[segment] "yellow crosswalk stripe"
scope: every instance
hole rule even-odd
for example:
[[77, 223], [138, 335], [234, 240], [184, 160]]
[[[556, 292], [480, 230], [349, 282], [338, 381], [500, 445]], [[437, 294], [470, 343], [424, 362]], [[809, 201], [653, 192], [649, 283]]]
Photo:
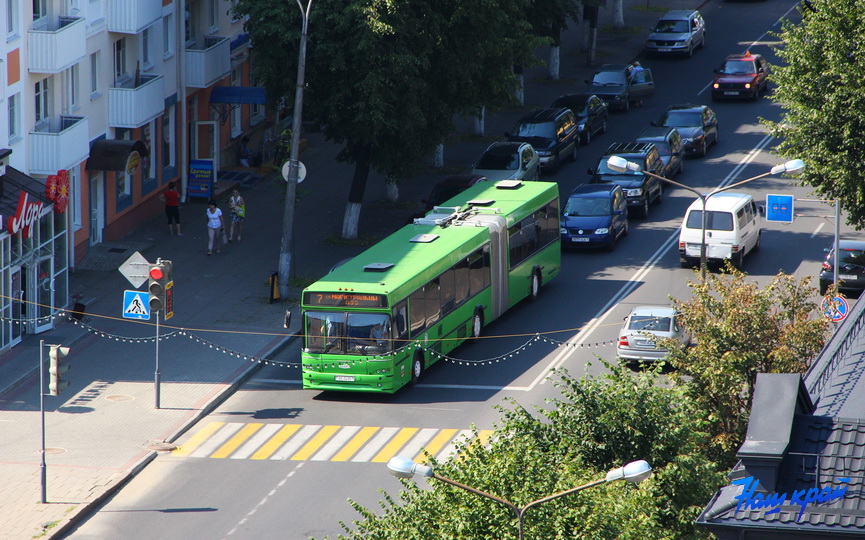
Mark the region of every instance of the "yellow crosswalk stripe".
[[224, 422], [211, 422], [196, 433], [185, 443], [181, 445], [178, 449], [173, 452], [173, 455], [180, 457], [188, 456], [200, 445], [217, 431], [224, 425]]
[[380, 428], [378, 427], [364, 427], [330, 460], [333, 461], [346, 461], [352, 457]]
[[434, 456], [447, 442], [451, 440], [458, 430], [456, 429], [442, 429], [423, 449], [413, 460], [413, 461], [422, 463], [427, 461], [429, 456]]
[[287, 424], [281, 429], [266, 443], [250, 457], [250, 459], [257, 460], [267, 459], [289, 438], [302, 427], [300, 424]]
[[328, 425], [319, 430], [309, 442], [290, 458], [292, 460], [306, 460], [325, 443], [337, 431], [341, 428], [341, 426], [335, 425]]
[[240, 431], [229, 440], [224, 443], [220, 448], [209, 457], [214, 458], [225, 458], [231, 455], [236, 449], [259, 429], [262, 427], [263, 423], [251, 423], [245, 425]]
[[385, 462], [395, 455], [404, 444], [417, 432], [419, 428], [402, 428], [397, 434], [371, 461], [374, 462]]

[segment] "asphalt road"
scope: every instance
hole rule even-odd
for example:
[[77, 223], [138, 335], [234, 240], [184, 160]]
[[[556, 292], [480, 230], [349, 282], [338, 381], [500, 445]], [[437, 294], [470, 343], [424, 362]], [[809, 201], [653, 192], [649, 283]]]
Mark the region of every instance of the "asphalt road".
[[[254, 378], [180, 441], [181, 446], [203, 436], [216, 423], [237, 424], [235, 433], [252, 423], [272, 424], [270, 434], [288, 424], [319, 425], [334, 432], [346, 426], [392, 428], [410, 438], [427, 431], [429, 438], [470, 428], [491, 429], [499, 416], [493, 407], [509, 396], [530, 407], [558, 394], [546, 377], [550, 368], [563, 367], [575, 376], [602, 371], [596, 356], [613, 359], [615, 338], [625, 315], [636, 305], [669, 303], [669, 297], [686, 298], [691, 271], [680, 268], [676, 249], [681, 218], [694, 197], [687, 190], [667, 189], [662, 205], [653, 206], [648, 220], [633, 219], [630, 236], [621, 241], [614, 252], [564, 252], [562, 274], [543, 288], [540, 302], [517, 306], [485, 330], [489, 339], [459, 348], [458, 357], [467, 360], [501, 359], [485, 366], [440, 362], [429, 371], [419, 386], [392, 396], [324, 394], [300, 391], [298, 369], [264, 367]], [[346, 502], [349, 498], [376, 509], [380, 488], [395, 494], [401, 486], [385, 470], [386, 447], [346, 461], [335, 461], [339, 446], [331, 452], [292, 459], [255, 459], [240, 448], [224, 450], [223, 457], [160, 456], [69, 537], [79, 539], [114, 538], [321, 538], [342, 533], [339, 522], [359, 518]], [[768, 101], [712, 103], [707, 92], [713, 68], [728, 54], [749, 49], [774, 61], [765, 32], [779, 29], [775, 22], [789, 11], [794, 2], [773, 0], [752, 4], [709, 3], [702, 9], [709, 30], [706, 48], [689, 60], [646, 59], [643, 66], [652, 69], [657, 86], [655, 97], [627, 113], [613, 113], [608, 132], [581, 149], [578, 163], [565, 165], [555, 176], [563, 197], [586, 178], [586, 168], [592, 167], [610, 142], [631, 140], [671, 103], [706, 103], [716, 111], [720, 122], [720, 143], [710, 149], [708, 157], [687, 160], [684, 173], [675, 180], [702, 190], [758, 175], [781, 161], [769, 153], [772, 144], [757, 118], [779, 119], [780, 109]], [[824, 203], [798, 201], [796, 207], [797, 220], [791, 225], [764, 224], [761, 251], [746, 258], [745, 269], [751, 278], [764, 284], [780, 270], [802, 276], [815, 274], [833, 235], [832, 208]], [[766, 193], [793, 193], [797, 199], [809, 199], [807, 190], [786, 179], [770, 178], [748, 184], [741, 190], [764, 202]], [[574, 345], [560, 348], [542, 340], [530, 340], [537, 333]], [[297, 343], [283, 352], [280, 360], [297, 361]], [[222, 444], [212, 443], [208, 456]], [[528, 343], [517, 355], [510, 353]]]

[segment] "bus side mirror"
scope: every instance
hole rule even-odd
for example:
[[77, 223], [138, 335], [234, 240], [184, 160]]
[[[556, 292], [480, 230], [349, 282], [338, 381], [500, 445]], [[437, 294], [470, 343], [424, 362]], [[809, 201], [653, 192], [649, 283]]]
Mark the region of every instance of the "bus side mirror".
[[284, 324], [284, 328], [288, 329], [290, 327], [291, 319], [291, 313], [290, 309], [285, 311]]

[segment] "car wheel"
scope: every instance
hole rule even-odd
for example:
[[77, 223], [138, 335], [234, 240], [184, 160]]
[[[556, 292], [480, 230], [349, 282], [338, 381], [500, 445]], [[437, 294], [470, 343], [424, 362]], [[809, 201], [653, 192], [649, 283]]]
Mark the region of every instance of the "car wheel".
[[829, 287], [830, 283], [821, 281], [819, 283], [819, 292], [820, 296], [825, 296]]
[[476, 339], [476, 338], [480, 337], [482, 331], [483, 325], [483, 313], [481, 309], [477, 309], [474, 314], [472, 320], [471, 333], [471, 337]]
[[649, 202], [648, 195], [647, 195], [643, 198], [640, 209], [640, 214], [643, 219], [648, 218], [649, 214]]
[[412, 362], [412, 367], [410, 385], [414, 386], [417, 385], [423, 373], [423, 357], [421, 353], [416, 353]]
[[663, 183], [659, 181], [659, 185], [657, 193], [655, 200], [655, 204], [661, 204], [664, 191], [664, 185]]
[[701, 42], [700, 48], [702, 49], [705, 48], [706, 44], [706, 35], [704, 31], [704, 33]]
[[538, 298], [540, 292], [541, 282], [541, 278], [539, 270], [534, 270], [531, 277], [530, 288], [528, 299], [533, 302]]
[[733, 266], [738, 270], [742, 270], [744, 262], [744, 251], [740, 251], [733, 257], [732, 262]]
[[684, 171], [684, 162], [685, 160], [683, 155], [682, 157], [679, 161], [678, 174], [682, 174]]
[[629, 222], [626, 220], [624, 224], [624, 226], [621, 234], [624, 238], [624, 236], [628, 236], [629, 232]]
[[693, 56], [693, 44], [689, 44], [689, 46], [688, 50], [686, 54], [688, 58], [692, 58]]
[[571, 162], [575, 162], [577, 161], [578, 153], [578, 149], [580, 144], [579, 140], [575, 140], [573, 148], [571, 153], [569, 157]]
[[626, 113], [627, 112], [630, 110], [630, 96], [626, 96], [625, 104], [623, 109]]
[[681, 268], [692, 268], [693, 266], [691, 262], [686, 258], [682, 257], [680, 257], [680, 264]]
[[701, 149], [698, 155], [701, 157], [705, 157], [707, 154], [707, 143], [705, 137], [704, 138], [702, 142]]
[[615, 250], [615, 248], [617, 241], [618, 237], [618, 233], [616, 231], [612, 231], [611, 237], [610, 241], [606, 247], [606, 250], [611, 252]]
[[757, 240], [754, 247], [752, 249], [753, 253], [759, 251], [761, 243], [761, 233], [759, 230]]
[[607, 120], [605, 117], [604, 119], [601, 126], [600, 133], [606, 133], [607, 131]]
[[592, 136], [591, 129], [589, 129], [588, 124], [585, 133], [584, 131], [583, 141], [586, 145], [590, 144]]

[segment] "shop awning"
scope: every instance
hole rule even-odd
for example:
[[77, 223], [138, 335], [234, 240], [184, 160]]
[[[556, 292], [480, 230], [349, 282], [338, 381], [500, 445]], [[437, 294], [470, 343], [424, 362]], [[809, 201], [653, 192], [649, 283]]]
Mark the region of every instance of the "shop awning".
[[90, 149], [90, 154], [86, 166], [86, 170], [107, 171], [122, 171], [127, 169], [130, 156], [133, 152], [137, 152], [140, 157], [149, 157], [149, 151], [146, 145], [141, 141], [101, 139], [95, 142]]
[[247, 87], [225, 86], [217, 86], [212, 89], [210, 96], [210, 103], [241, 104], [266, 104], [266, 92], [264, 87]]

